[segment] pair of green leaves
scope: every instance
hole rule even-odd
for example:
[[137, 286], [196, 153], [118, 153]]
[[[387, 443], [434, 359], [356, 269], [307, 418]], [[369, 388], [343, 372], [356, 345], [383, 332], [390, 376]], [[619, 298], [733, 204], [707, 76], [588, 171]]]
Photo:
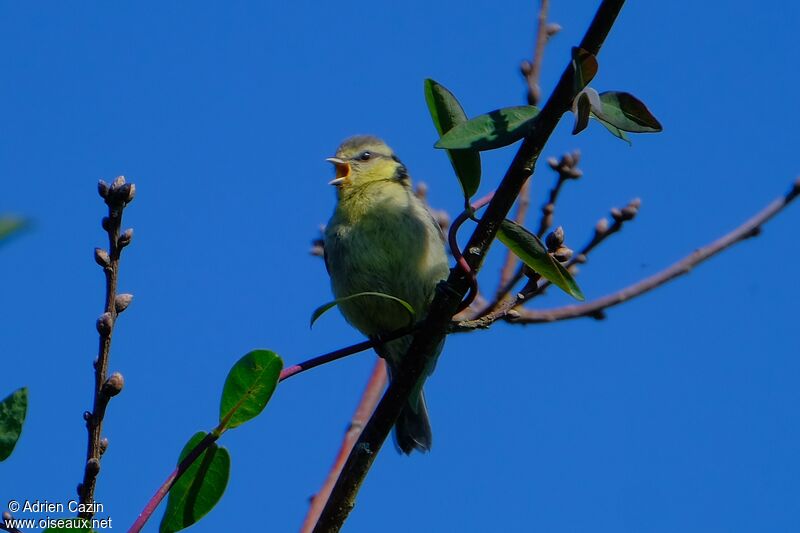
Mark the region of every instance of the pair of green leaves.
[[160, 525], [160, 533], [172, 533], [193, 525], [211, 510], [222, 497], [229, 478], [231, 459], [228, 451], [214, 442], [224, 431], [237, 427], [254, 418], [264, 410], [277, 385], [283, 365], [282, 359], [273, 352], [265, 350], [253, 350], [234, 364], [226, 378], [220, 403], [219, 424], [211, 435], [199, 431], [185, 445], [178, 459], [178, 465], [199, 445], [205, 441], [206, 448], [170, 489], [168, 503]]
[[0, 461], [3, 461], [11, 455], [20, 436], [26, 415], [28, 400], [27, 388], [23, 387], [15, 391], [0, 402]]
[[576, 117], [572, 134], [577, 134], [587, 128], [590, 116], [596, 119], [614, 135], [631, 144], [625, 132], [638, 133], [660, 132], [663, 128], [644, 103], [628, 92], [610, 91], [599, 93], [588, 85], [597, 73], [598, 67], [595, 56], [580, 48], [573, 48], [572, 54], [574, 102], [572, 110]]
[[525, 137], [529, 131], [538, 109], [532, 106], [517, 106], [500, 109], [469, 119], [457, 99], [447, 88], [433, 80], [425, 79], [425, 97], [433, 122], [440, 137], [434, 147], [446, 149], [467, 201], [476, 193], [480, 185], [481, 171], [480, 151], [492, 150], [509, 145]]

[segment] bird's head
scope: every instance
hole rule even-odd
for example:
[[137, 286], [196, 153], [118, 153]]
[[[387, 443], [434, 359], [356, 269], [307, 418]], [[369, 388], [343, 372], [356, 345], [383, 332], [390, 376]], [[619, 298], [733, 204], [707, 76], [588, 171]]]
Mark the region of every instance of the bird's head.
[[384, 181], [394, 181], [404, 184], [408, 184], [409, 180], [406, 168], [386, 143], [376, 137], [368, 136], [355, 136], [344, 141], [337, 150], [335, 157], [326, 159], [336, 167], [336, 177], [329, 183], [343, 191], [349, 189], [355, 189], [370, 183]]

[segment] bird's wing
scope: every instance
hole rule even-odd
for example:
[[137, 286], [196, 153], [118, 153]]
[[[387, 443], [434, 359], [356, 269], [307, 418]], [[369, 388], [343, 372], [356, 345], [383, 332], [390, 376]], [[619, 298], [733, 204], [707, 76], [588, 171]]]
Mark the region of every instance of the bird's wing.
[[323, 245], [323, 257], [326, 270], [329, 276], [331, 275], [331, 271], [328, 258], [327, 248]]

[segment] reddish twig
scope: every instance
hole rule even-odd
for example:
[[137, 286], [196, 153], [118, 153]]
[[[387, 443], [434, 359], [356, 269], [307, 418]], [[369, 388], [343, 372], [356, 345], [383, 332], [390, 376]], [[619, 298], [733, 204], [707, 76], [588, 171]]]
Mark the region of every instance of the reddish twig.
[[[279, 382], [321, 365], [370, 349], [414, 332], [419, 325], [412, 325], [381, 336], [330, 352], [286, 368], [280, 373]], [[219, 426], [205, 437], [175, 469], [162, 484], [148, 502], [131, 527], [128, 533], [138, 533], [176, 482], [202, 453], [218, 439], [222, 432]]]
[[478, 282], [475, 274], [464, 257], [457, 242], [457, 235], [458, 231], [465, 221], [473, 217], [475, 212], [489, 203], [494, 195], [493, 191], [471, 204], [470, 209], [465, 209], [451, 224], [448, 234], [448, 242], [451, 252], [458, 266], [467, 277], [470, 283], [469, 292], [458, 308], [458, 312], [468, 308], [479, 294]]
[[352, 448], [362, 431], [364, 426], [374, 410], [379, 400], [387, 382], [387, 374], [385, 364], [382, 359], [378, 359], [347, 431], [337, 456], [324, 484], [317, 494], [313, 497], [312, 502], [301, 529], [301, 533], [311, 533], [328, 499], [338, 477]]

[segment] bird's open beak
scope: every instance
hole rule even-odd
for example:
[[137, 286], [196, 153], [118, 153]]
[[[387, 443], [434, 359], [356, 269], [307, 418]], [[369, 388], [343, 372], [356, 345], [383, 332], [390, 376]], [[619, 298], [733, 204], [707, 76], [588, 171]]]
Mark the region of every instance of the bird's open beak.
[[346, 184], [348, 182], [348, 178], [350, 171], [350, 165], [345, 161], [336, 157], [332, 157], [325, 160], [335, 165], [336, 169], [336, 177], [328, 183], [330, 184], [339, 187]]

